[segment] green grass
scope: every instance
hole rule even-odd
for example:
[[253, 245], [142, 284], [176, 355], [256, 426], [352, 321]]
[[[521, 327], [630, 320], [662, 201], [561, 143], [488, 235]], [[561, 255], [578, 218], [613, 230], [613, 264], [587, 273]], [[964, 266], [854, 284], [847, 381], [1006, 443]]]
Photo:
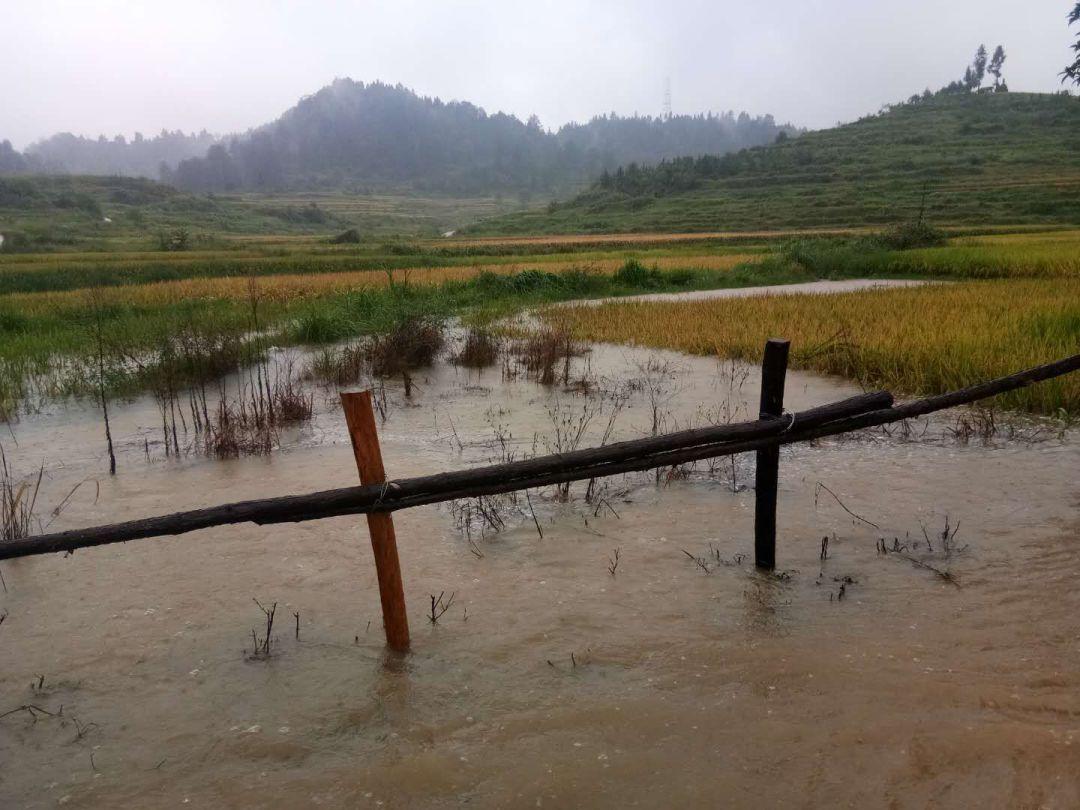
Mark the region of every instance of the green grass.
[[633, 191], [596, 187], [567, 202], [544, 209], [492, 218], [468, 229], [477, 234], [747, 230], [882, 225], [915, 218], [926, 187], [928, 214], [936, 224], [984, 225], [998, 223], [1080, 223], [1080, 100], [1064, 95], [1009, 93], [986, 95], [941, 97], [915, 106], [904, 105], [860, 121], [717, 159], [709, 171], [669, 177], [663, 171], [643, 172]]

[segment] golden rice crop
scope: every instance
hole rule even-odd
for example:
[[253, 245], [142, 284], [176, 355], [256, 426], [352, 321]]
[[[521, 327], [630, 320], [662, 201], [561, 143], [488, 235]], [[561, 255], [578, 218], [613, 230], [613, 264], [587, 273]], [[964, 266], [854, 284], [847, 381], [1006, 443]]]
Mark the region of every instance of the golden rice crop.
[[[577, 339], [653, 346], [693, 353], [758, 361], [765, 339], [778, 335], [792, 340], [792, 366], [861, 380], [864, 384], [908, 394], [933, 394], [955, 389], [1080, 351], [1080, 278], [1039, 280], [995, 280], [827, 295], [792, 295], [672, 302], [632, 302], [545, 310], [544, 318], [569, 328]], [[1073, 374], [1004, 396], [1001, 404], [1037, 413], [1052, 414], [1063, 408], [1071, 414], [1080, 414], [1080, 374]]]
[[[384, 288], [391, 282], [433, 286], [448, 281], [467, 281], [483, 271], [503, 275], [537, 268], [537, 263], [508, 263], [495, 265], [468, 265], [427, 268], [399, 269], [392, 272], [370, 270], [314, 274], [293, 274], [258, 276], [255, 287], [260, 299], [284, 303], [365, 288]], [[168, 304], [189, 300], [247, 300], [251, 293], [251, 282], [249, 277], [196, 278], [145, 284], [94, 288], [96, 305], [131, 304], [145, 306]], [[25, 315], [85, 307], [89, 293], [86, 289], [37, 293], [15, 293], [3, 297], [3, 302], [17, 306]], [[761, 255], [711, 255], [702, 256], [660, 257], [648, 263], [661, 269], [684, 268], [727, 270], [740, 264], [761, 260]], [[612, 273], [624, 264], [622, 258], [589, 262], [549, 262], [541, 265], [545, 271], [554, 272], [575, 268], [598, 273]]]
[[946, 247], [907, 251], [896, 255], [892, 262], [892, 268], [901, 273], [928, 275], [949, 275], [977, 278], [1001, 278], [1080, 277], [1080, 242], [1066, 240], [1059, 242], [1045, 242], [993, 244], [951, 245]]
[[987, 234], [956, 239], [956, 243], [965, 244], [1017, 246], [1033, 246], [1060, 243], [1071, 243], [1074, 248], [1080, 248], [1080, 230], [1074, 229], [1064, 229], [1053, 231], [1039, 231], [1004, 234]]

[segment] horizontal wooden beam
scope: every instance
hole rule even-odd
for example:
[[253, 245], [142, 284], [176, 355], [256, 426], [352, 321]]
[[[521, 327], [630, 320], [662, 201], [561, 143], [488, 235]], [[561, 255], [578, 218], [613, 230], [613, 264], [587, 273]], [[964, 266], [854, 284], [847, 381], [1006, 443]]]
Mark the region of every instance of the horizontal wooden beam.
[[1080, 353], [1067, 358], [949, 393], [893, 406], [892, 396], [885, 392], [867, 394], [783, 417], [680, 432], [514, 462], [394, 481], [381, 485], [344, 488], [302, 495], [254, 500], [102, 526], [25, 538], [0, 544], [0, 559], [60, 552], [144, 538], [180, 534], [221, 525], [250, 522], [263, 525], [383, 511], [388, 512], [416, 506], [680, 464], [830, 436], [923, 415], [1012, 391], [1080, 369]]
[[[457, 499], [470, 493], [487, 494], [530, 488], [553, 478], [562, 481], [596, 477], [590, 472], [608, 465], [629, 463], [636, 469], [650, 468], [633, 466], [657, 454], [693, 448], [707, 448], [706, 453], [725, 443], [779, 435], [791, 421], [787, 419], [770, 419], [700, 428], [512, 462], [387, 482], [379, 485], [355, 486], [301, 495], [252, 500], [84, 529], [72, 530], [0, 543], [0, 559], [57, 552], [150, 537], [181, 534], [215, 526], [251, 522], [262, 525], [310, 520], [344, 515], [394, 511], [411, 506]], [[810, 409], [794, 416], [799, 425], [812, 426], [891, 405], [892, 395], [878, 391]]]

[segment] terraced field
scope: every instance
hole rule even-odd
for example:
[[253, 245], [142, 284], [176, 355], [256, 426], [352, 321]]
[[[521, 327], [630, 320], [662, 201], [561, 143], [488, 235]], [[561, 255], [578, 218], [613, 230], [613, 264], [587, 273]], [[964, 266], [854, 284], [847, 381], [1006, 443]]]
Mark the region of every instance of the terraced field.
[[483, 221], [469, 229], [471, 233], [504, 235], [582, 232], [709, 231], [863, 227], [913, 220], [922, 208], [938, 225], [1080, 224], [1080, 155], [1075, 134], [1080, 130], [1080, 102], [1068, 95], [1007, 93], [944, 97], [892, 107], [858, 121], [718, 158], [692, 156], [655, 167], [626, 168], [572, 199], [542, 209], [513, 213]]

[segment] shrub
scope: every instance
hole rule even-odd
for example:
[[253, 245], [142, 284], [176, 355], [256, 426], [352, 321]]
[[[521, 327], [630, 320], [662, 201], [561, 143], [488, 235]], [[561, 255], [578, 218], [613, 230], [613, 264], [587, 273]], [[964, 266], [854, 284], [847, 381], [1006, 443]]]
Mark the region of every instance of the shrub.
[[269, 207], [257, 208], [258, 212], [287, 222], [299, 224], [323, 224], [330, 221], [330, 216], [314, 202], [306, 206], [296, 206], [288, 205], [283, 208]]
[[904, 250], [928, 247], [936, 247], [946, 244], [947, 236], [941, 231], [922, 221], [912, 222], [893, 227], [878, 235], [877, 241], [885, 247], [896, 250]]
[[377, 376], [392, 376], [412, 369], [431, 365], [444, 344], [443, 325], [434, 319], [420, 316], [408, 316], [399, 321], [390, 332], [376, 336], [368, 346], [368, 356], [373, 374]]
[[20, 232], [8, 232], [3, 235], [3, 240], [0, 244], [0, 252], [13, 253], [30, 249], [31, 245], [31, 241], [27, 234]]
[[325, 349], [318, 353], [313, 360], [307, 375], [322, 382], [333, 384], [340, 387], [354, 384], [362, 378], [367, 365], [367, 354], [364, 347], [358, 344], [337, 349]]
[[552, 273], [534, 269], [528, 269], [508, 277], [510, 285], [513, 291], [519, 293], [528, 293], [559, 286], [560, 278]]
[[181, 227], [170, 231], [163, 231], [159, 233], [158, 238], [159, 250], [171, 252], [188, 250], [191, 243], [190, 234], [186, 229]]
[[469, 331], [461, 350], [451, 359], [455, 364], [471, 368], [485, 368], [495, 364], [501, 348], [501, 342], [489, 332], [485, 330], [474, 329]]
[[349, 337], [351, 330], [348, 321], [340, 317], [336, 313], [313, 310], [302, 314], [295, 322], [292, 329], [292, 335], [300, 343], [316, 344], [329, 343]]
[[566, 329], [548, 327], [532, 333], [518, 342], [514, 348], [514, 352], [530, 377], [543, 385], [553, 385], [556, 381], [556, 365], [562, 361], [564, 382], [568, 382], [570, 359], [583, 353], [582, 347], [574, 340]]
[[345, 231], [331, 238], [329, 243], [336, 244], [358, 244], [362, 241], [359, 231], [355, 228], [350, 228]]
[[628, 286], [649, 288], [659, 286], [662, 282], [662, 274], [655, 268], [648, 268], [636, 259], [630, 258], [614, 275], [614, 280], [618, 283]]
[[581, 267], [574, 267], [564, 271], [560, 275], [560, 283], [565, 290], [580, 294], [584, 294], [596, 289], [602, 282], [602, 278], [596, 273]]
[[668, 270], [664, 275], [665, 280], [672, 285], [681, 286], [689, 286], [696, 280], [697, 274], [694, 270], [685, 268]]

